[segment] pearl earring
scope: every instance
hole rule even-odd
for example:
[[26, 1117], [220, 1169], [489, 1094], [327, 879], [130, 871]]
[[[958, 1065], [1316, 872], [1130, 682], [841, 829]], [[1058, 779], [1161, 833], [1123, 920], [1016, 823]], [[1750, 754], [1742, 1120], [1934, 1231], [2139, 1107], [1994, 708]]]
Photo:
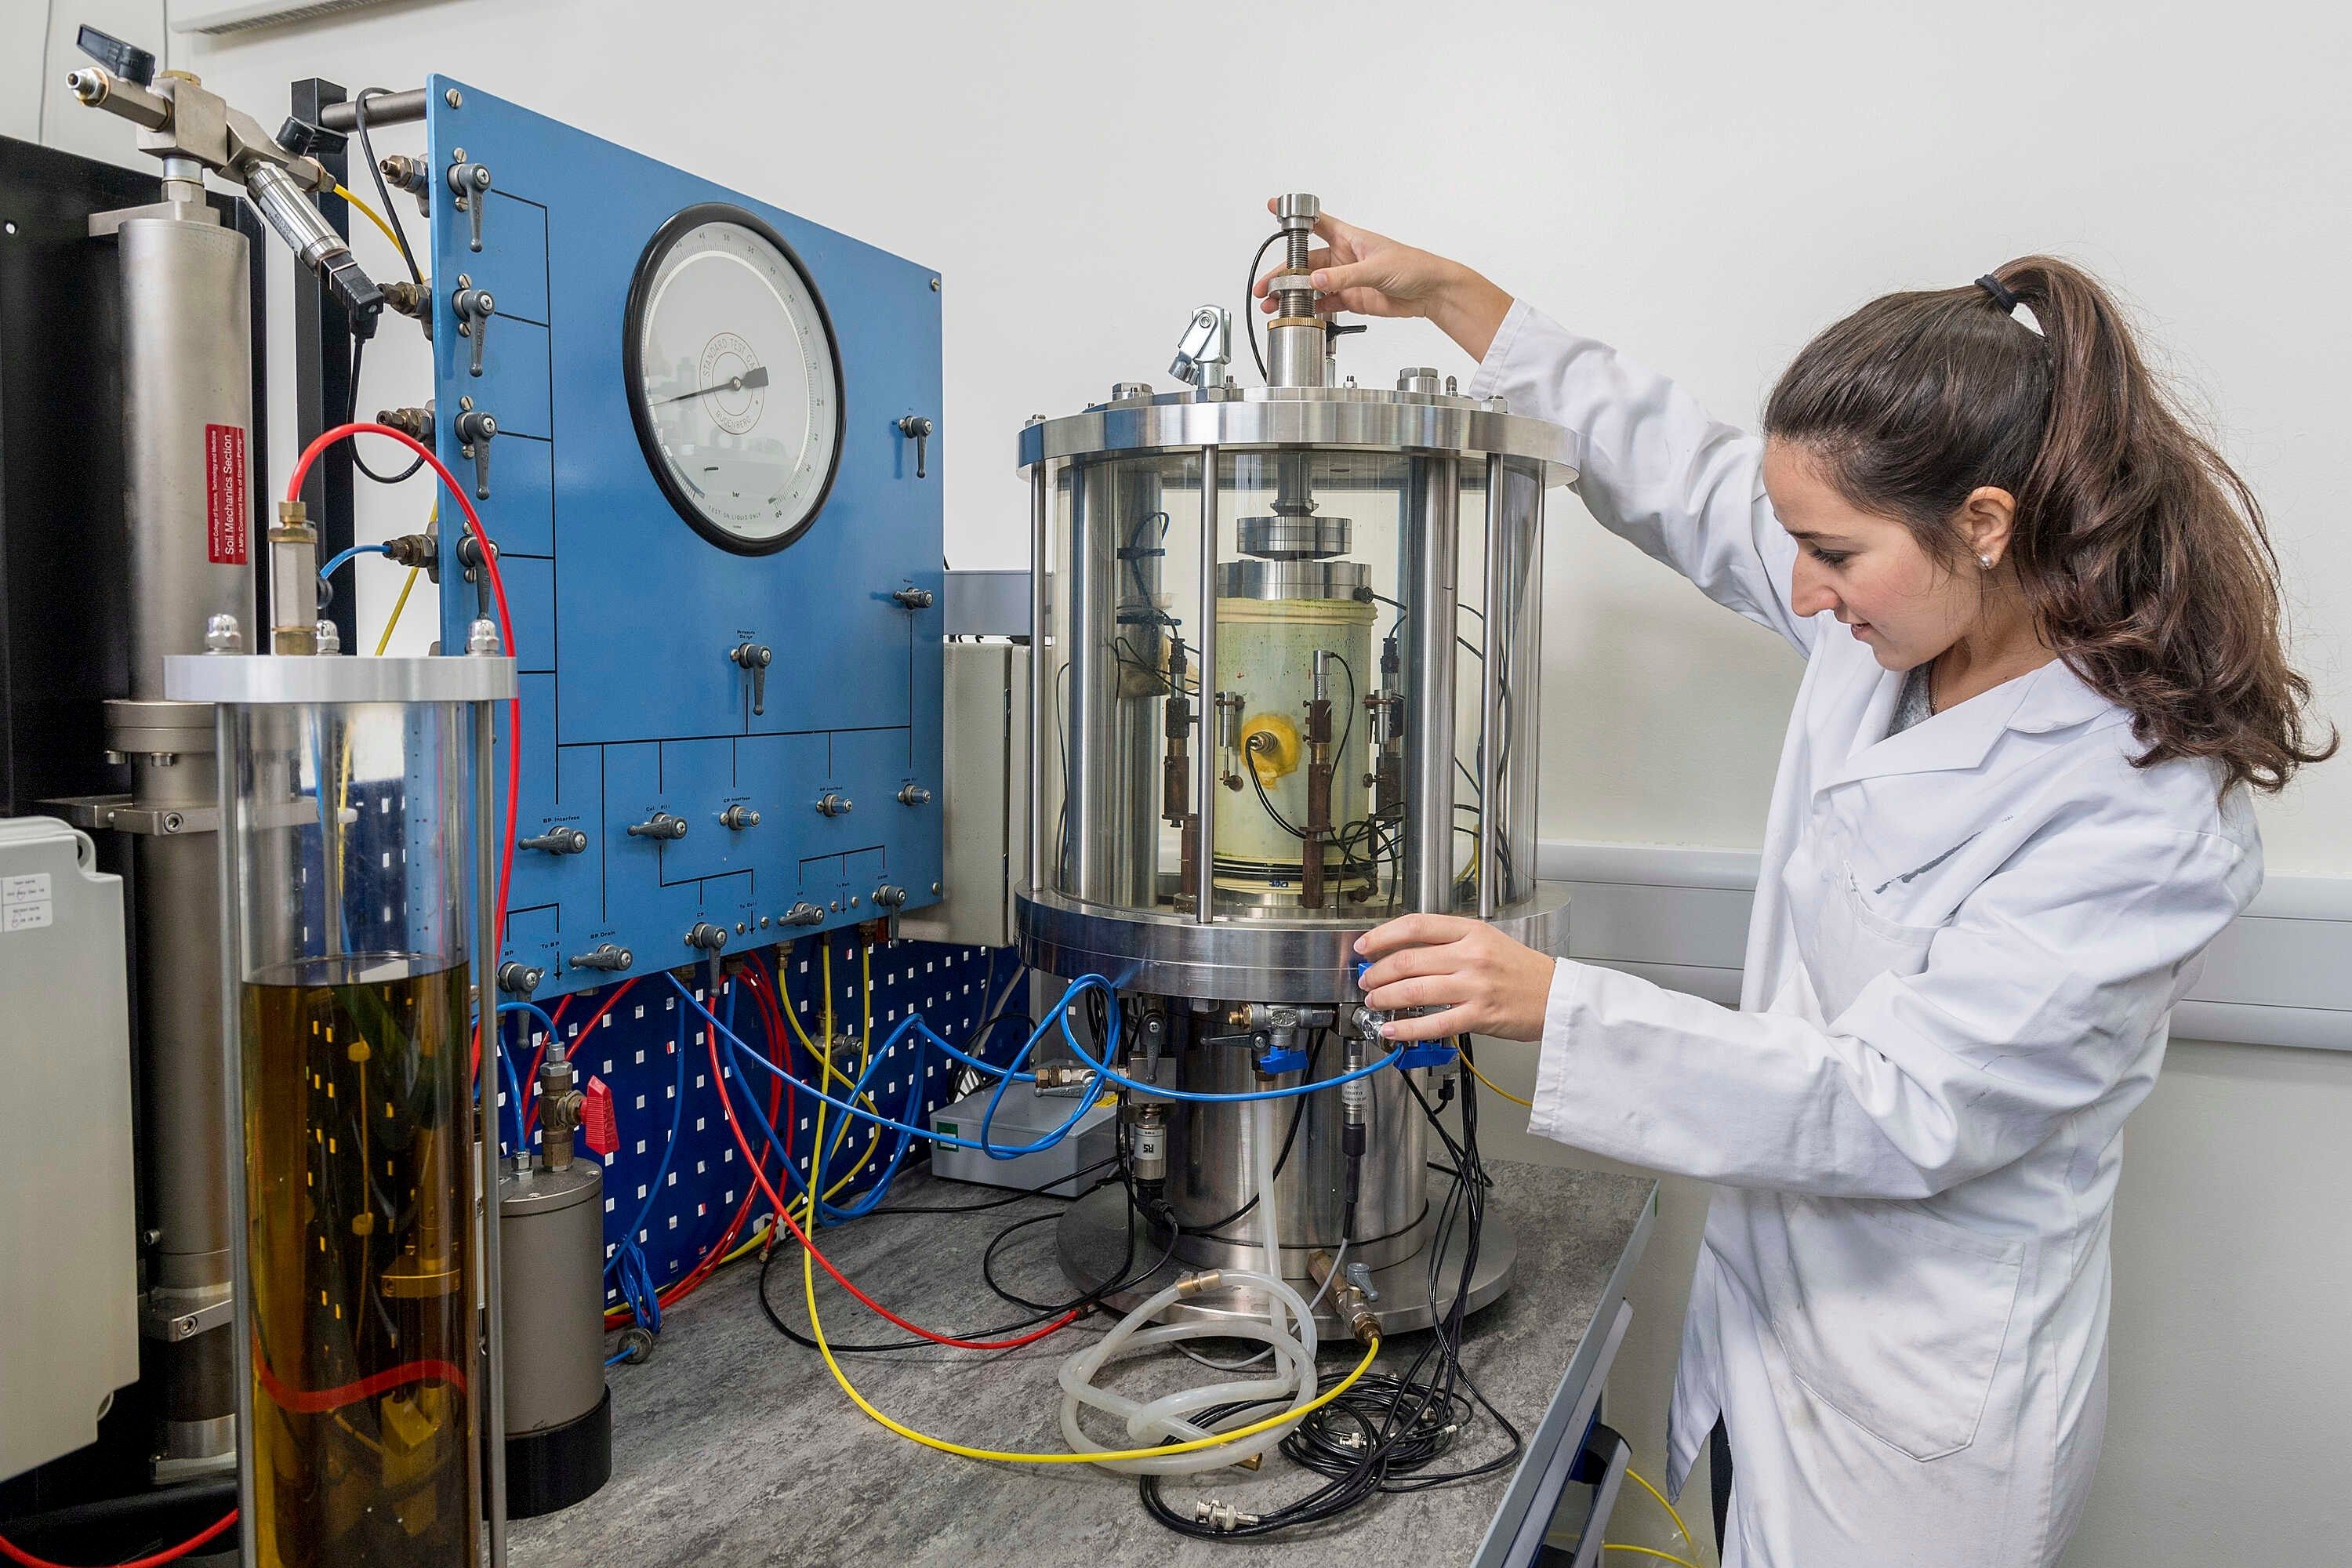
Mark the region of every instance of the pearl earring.
[[1988, 553], [1979, 553], [1978, 559], [1981, 568], [1986, 571], [1990, 571], [1994, 565], [1994, 559]]

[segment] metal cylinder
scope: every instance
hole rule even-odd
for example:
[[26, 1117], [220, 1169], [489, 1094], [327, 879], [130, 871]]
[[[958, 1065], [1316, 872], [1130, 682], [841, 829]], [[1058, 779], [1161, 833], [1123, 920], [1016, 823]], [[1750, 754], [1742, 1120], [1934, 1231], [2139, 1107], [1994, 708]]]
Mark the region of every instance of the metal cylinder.
[[256, 161], [245, 172], [246, 187], [257, 209], [293, 250], [299, 263], [314, 273], [322, 271], [339, 258], [349, 254], [348, 242], [325, 220], [293, 179], [275, 164]]
[[1319, 321], [1307, 324], [1271, 327], [1268, 331], [1268, 384], [1278, 387], [1312, 387], [1325, 384], [1327, 362], [1325, 331]]
[[1118, 781], [1114, 797], [1119, 809], [1110, 829], [1117, 847], [1115, 898], [1120, 902], [1149, 903], [1153, 897], [1161, 799], [1161, 703], [1167, 689], [1167, 621], [1161, 591], [1163, 552], [1160, 545], [1167, 521], [1157, 468], [1128, 465], [1118, 471], [1111, 518], [1118, 538], [1118, 577], [1116, 612], [1117, 692], [1112, 721]]
[[1454, 723], [1459, 547], [1458, 458], [1423, 455], [1413, 458], [1401, 563], [1402, 600], [1407, 607], [1405, 781], [1404, 900], [1414, 912], [1449, 911], [1454, 899]]
[[196, 655], [170, 661], [166, 689], [177, 699], [219, 705], [224, 935], [222, 1053], [236, 1068], [224, 1128], [243, 1144], [231, 1185], [237, 1289], [229, 1331], [239, 1357], [245, 1561], [285, 1568], [350, 1562], [455, 1565], [478, 1561], [478, 1522], [488, 1516], [498, 1557], [500, 1445], [490, 1445], [488, 1499], [479, 1480], [480, 1434], [501, 1429], [496, 1232], [478, 1209], [476, 1075], [495, 1073], [489, 1051], [469, 1062], [471, 995], [495, 996], [472, 919], [493, 854], [476, 780], [488, 776], [488, 708], [515, 691], [512, 662], [502, 658], [364, 659]]
[[[251, 345], [249, 248], [244, 235], [207, 220], [130, 218], [118, 228], [121, 283], [130, 693], [107, 706], [108, 745], [133, 758], [132, 802], [156, 822], [198, 823], [218, 805], [213, 709], [163, 700], [165, 657], [202, 651], [207, 621], [222, 614], [250, 628], [254, 620], [250, 545]], [[236, 1401], [233, 1347], [223, 1313], [232, 1290], [224, 1065], [221, 1051], [218, 850], [209, 831], [139, 834], [132, 846], [142, 1159], [151, 1245], [142, 1321], [160, 1378], [159, 1479], [204, 1471], [234, 1455]]]
[[[1121, 561], [1124, 531], [1133, 526], [1121, 501], [1124, 488], [1118, 467], [1097, 464], [1076, 476], [1072, 521], [1070, 623], [1065, 723], [1069, 772], [1072, 779], [1127, 780], [1132, 761], [1121, 741], [1127, 707], [1121, 693], [1130, 666], [1142, 664], [1119, 615], [1129, 563]], [[1157, 816], [1149, 783], [1141, 783], [1141, 804], [1129, 799], [1133, 790], [1072, 790], [1067, 797], [1062, 886], [1076, 896], [1096, 902], [1125, 902], [1135, 896], [1130, 826], [1140, 816], [1147, 829]]]
[[1039, 462], [1032, 469], [1028, 722], [1026, 727], [1033, 760], [1029, 773], [1026, 882], [1034, 890], [1046, 887], [1048, 808], [1046, 792], [1059, 781], [1059, 773], [1038, 766], [1053, 742], [1051, 693], [1055, 662], [1048, 658], [1049, 580], [1052, 568], [1049, 552], [1047, 464]]
[[[1216, 446], [1202, 448], [1201, 466], [1202, 507], [1198, 562], [1198, 614], [1195, 633], [1196, 654], [1202, 675], [1202, 714], [1212, 713], [1218, 659], [1216, 565], [1219, 556], [1219, 498], [1224, 477]], [[1200, 853], [1195, 858], [1195, 885], [1189, 890], [1194, 900], [1194, 919], [1204, 925], [1214, 919], [1214, 856], [1219, 803], [1215, 749], [1204, 743], [1196, 747], [1194, 800]]]
[[601, 1173], [596, 1163], [582, 1161], [560, 1170], [535, 1167], [503, 1176], [499, 1206], [503, 1296], [507, 1433], [509, 1436], [541, 1432], [567, 1424], [593, 1411], [604, 1397], [603, 1218]]
[[[1255, 1195], [1251, 1107], [1245, 1103], [1177, 1103], [1169, 1111], [1167, 1196], [1183, 1227], [1176, 1247], [1178, 1258], [1200, 1267], [1253, 1267], [1261, 1253], [1251, 1220], [1209, 1229]], [[1426, 1200], [1427, 1120], [1395, 1072], [1362, 1079], [1371, 1099], [1351, 1258], [1381, 1268], [1419, 1251], [1430, 1228]], [[1310, 1251], [1338, 1248], [1344, 1215], [1343, 1089], [1277, 1103], [1276, 1137], [1291, 1144], [1281, 1163], [1275, 1194], [1286, 1276], [1305, 1278]], [[1178, 1089], [1204, 1093], [1246, 1092], [1297, 1081], [1297, 1075], [1262, 1079], [1245, 1037], [1217, 1044], [1191, 1038], [1171, 1046]], [[1315, 1077], [1338, 1075], [1342, 1056], [1334, 1039], [1311, 1048]], [[1423, 1089], [1434, 1100], [1433, 1085]]]
[[204, 651], [206, 621], [226, 613], [249, 630], [255, 622], [250, 547], [251, 320], [248, 244], [241, 233], [212, 224], [163, 218], [125, 220], [120, 230], [123, 308], [125, 510], [130, 527], [129, 583], [131, 698], [163, 699], [165, 657]]
[[[371, 93], [366, 107], [368, 126], [373, 129], [423, 121], [428, 109], [426, 89], [420, 88], [387, 93]], [[357, 101], [352, 100], [323, 106], [319, 116], [320, 125], [327, 130], [348, 133], [357, 128]]]
[[598, 1489], [610, 1474], [610, 1415], [604, 1373], [602, 1181], [598, 1165], [583, 1160], [558, 1170], [541, 1166], [508, 1173], [501, 1181], [499, 1237], [507, 1478], [509, 1517], [535, 1517], [580, 1501]]

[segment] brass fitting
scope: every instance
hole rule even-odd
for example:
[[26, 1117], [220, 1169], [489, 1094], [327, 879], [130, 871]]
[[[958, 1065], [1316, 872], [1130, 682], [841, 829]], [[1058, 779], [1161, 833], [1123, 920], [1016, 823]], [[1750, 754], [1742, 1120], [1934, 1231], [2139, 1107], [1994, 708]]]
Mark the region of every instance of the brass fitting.
[[1334, 1259], [1329, 1253], [1318, 1248], [1308, 1257], [1308, 1274], [1319, 1291], [1328, 1291], [1332, 1309], [1345, 1324], [1352, 1337], [1369, 1349], [1381, 1339], [1377, 1317], [1371, 1313], [1361, 1289], [1344, 1277], [1333, 1281]]

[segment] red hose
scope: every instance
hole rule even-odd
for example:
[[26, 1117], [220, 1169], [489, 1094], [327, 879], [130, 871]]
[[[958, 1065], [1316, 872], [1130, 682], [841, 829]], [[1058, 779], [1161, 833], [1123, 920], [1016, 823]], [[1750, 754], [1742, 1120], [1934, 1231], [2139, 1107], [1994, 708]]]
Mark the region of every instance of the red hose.
[[326, 1390], [301, 1390], [287, 1386], [278, 1377], [256, 1347], [254, 1364], [257, 1375], [274, 1404], [295, 1414], [318, 1415], [338, 1410], [407, 1384], [430, 1380], [446, 1384], [463, 1392], [467, 1383], [462, 1370], [444, 1360], [425, 1360], [399, 1365], [348, 1384]]
[[[191, 1539], [162, 1552], [112, 1566], [116, 1568], [153, 1568], [180, 1560], [213, 1541], [236, 1524], [239, 1514], [234, 1509], [221, 1519]], [[22, 1568], [71, 1568], [32, 1554], [0, 1537], [0, 1554]]]
[[[555, 1037], [551, 1034], [534, 1053], [527, 1074], [517, 1086], [518, 1092], [523, 1096], [525, 1103], [519, 1108], [522, 1117], [523, 1137], [527, 1142], [530, 1128], [536, 1120], [537, 1096], [530, 1092], [529, 1086], [535, 1083], [546, 1052], [548, 1040]], [[560, 1030], [563, 1014], [573, 996], [569, 994], [559, 1000], [550, 1016], [550, 1025]], [[519, 1148], [516, 1152], [520, 1156], [524, 1151]]]
[[[1018, 1338], [992, 1341], [967, 1340], [940, 1333], [907, 1321], [872, 1300], [844, 1275], [814, 1246], [770, 1183], [763, 1170], [754, 1163], [754, 1176], [768, 1197], [781, 1223], [789, 1229], [797, 1242], [842, 1288], [870, 1310], [908, 1332], [944, 1346], [978, 1350], [1008, 1350], [1035, 1342], [1078, 1320], [1084, 1309], [1074, 1309], [1043, 1327]], [[750, 1146], [724, 1087], [714, 1029], [706, 1035], [713, 1068], [713, 1080], [722, 1102], [728, 1125], [747, 1159], [751, 1157]]]
[[[458, 506], [478, 545], [485, 574], [492, 589], [504, 652], [509, 658], [518, 656], [506, 592], [494, 550], [463, 487], [429, 447], [402, 431], [373, 422], [352, 422], [328, 428], [307, 446], [295, 464], [286, 493], [288, 502], [298, 500], [308, 472], [319, 455], [334, 442], [362, 433], [379, 435], [407, 447], [433, 468]], [[509, 746], [503, 842], [496, 898], [495, 950], [488, 958], [493, 963], [503, 950], [519, 806], [520, 722], [519, 697], [509, 699]], [[479, 1075], [484, 1022], [495, 1014], [486, 1004], [478, 1016], [473, 1033], [473, 1069]], [[494, 1084], [483, 1091], [486, 1106], [496, 1093]]]
[[[684, 1300], [711, 1277], [740, 1236], [752, 1209], [762, 1194], [755, 1171], [754, 1185], [745, 1194], [725, 1233], [688, 1275], [656, 1297], [664, 1312]], [[771, 1128], [784, 1125], [776, 1120], [780, 1106], [784, 1110], [788, 1123], [793, 1109], [790, 1083], [780, 1079], [771, 1089], [768, 1116]], [[624, 1306], [606, 1310], [606, 1330], [625, 1328], [635, 1321], [635, 1314]], [[778, 1151], [772, 1140], [761, 1155], [758, 1165], [763, 1166], [766, 1154]], [[789, 1132], [785, 1134], [784, 1158], [789, 1162]]]

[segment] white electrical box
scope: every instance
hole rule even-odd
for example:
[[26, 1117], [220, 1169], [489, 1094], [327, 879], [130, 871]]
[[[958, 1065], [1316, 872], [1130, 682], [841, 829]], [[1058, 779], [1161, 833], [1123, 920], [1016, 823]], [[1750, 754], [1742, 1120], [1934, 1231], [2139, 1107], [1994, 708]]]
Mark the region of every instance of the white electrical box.
[[940, 903], [901, 917], [898, 933], [908, 939], [1006, 948], [1015, 943], [1012, 891], [1025, 871], [1030, 803], [1027, 770], [1030, 647], [1007, 641], [950, 641], [944, 647], [944, 763], [940, 795], [944, 846], [943, 899]]
[[122, 885], [119, 877], [96, 871], [91, 839], [54, 818], [0, 818], [0, 1481], [93, 1442], [100, 1415], [116, 1390], [136, 1380], [138, 1367], [131, 1076]]

